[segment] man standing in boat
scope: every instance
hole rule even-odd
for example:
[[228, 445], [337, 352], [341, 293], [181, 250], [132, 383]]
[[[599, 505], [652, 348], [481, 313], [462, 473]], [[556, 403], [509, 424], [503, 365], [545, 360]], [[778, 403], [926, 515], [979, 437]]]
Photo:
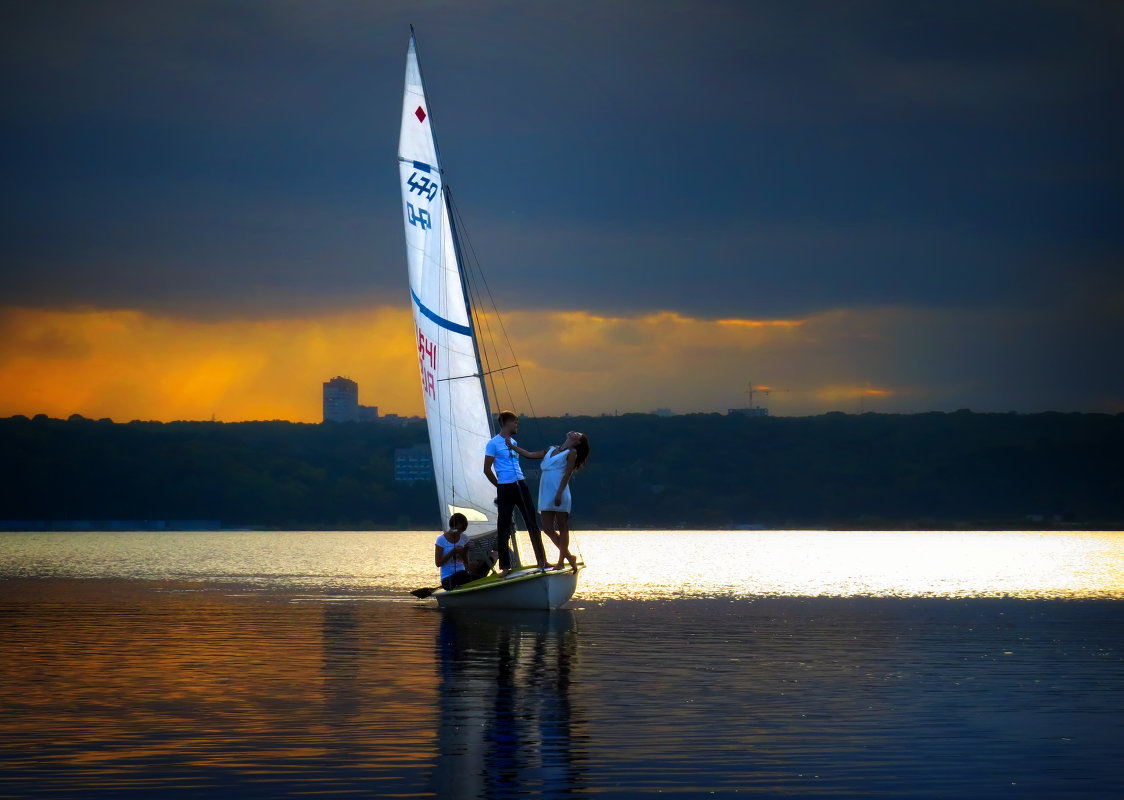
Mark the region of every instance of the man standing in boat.
[[509, 542], [514, 532], [513, 511], [518, 508], [526, 526], [539, 569], [546, 568], [546, 558], [540, 530], [537, 523], [535, 505], [522, 473], [518, 455], [513, 448], [517, 443], [512, 437], [518, 432], [519, 417], [511, 411], [502, 411], [498, 417], [499, 433], [486, 444], [483, 471], [489, 481], [497, 487], [498, 518], [497, 523], [497, 546], [502, 577], [507, 577], [511, 567], [511, 558]]

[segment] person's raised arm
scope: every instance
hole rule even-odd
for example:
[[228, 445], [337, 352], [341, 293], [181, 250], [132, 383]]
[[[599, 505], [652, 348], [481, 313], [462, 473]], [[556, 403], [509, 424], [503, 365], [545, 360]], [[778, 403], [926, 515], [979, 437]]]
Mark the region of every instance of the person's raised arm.
[[540, 460], [544, 458], [548, 450], [534, 451], [528, 451], [513, 443], [509, 438], [505, 440], [508, 446], [524, 458], [535, 460]]

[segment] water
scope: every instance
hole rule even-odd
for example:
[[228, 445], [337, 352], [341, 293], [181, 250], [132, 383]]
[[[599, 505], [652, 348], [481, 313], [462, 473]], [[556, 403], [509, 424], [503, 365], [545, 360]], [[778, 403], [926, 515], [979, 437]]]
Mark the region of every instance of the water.
[[[575, 601], [603, 601], [623, 598], [661, 600], [695, 597], [758, 598], [762, 596], [1000, 597], [1124, 599], [1124, 532], [1017, 532], [631, 531], [581, 533], [577, 549], [593, 567], [583, 574]], [[81, 533], [0, 533], [0, 578], [35, 577], [191, 582], [290, 592], [345, 593], [400, 599], [411, 589], [434, 584], [433, 532], [85, 532]]]
[[580, 542], [587, 564], [571, 609], [553, 613], [447, 615], [405, 593], [433, 582], [431, 533], [2, 534], [0, 551], [0, 796], [273, 797], [304, 795], [450, 797], [588, 794], [611, 798], [660, 796], [1105, 797], [1124, 797], [1124, 604], [1124, 533], [839, 533], [753, 532], [583, 534]]

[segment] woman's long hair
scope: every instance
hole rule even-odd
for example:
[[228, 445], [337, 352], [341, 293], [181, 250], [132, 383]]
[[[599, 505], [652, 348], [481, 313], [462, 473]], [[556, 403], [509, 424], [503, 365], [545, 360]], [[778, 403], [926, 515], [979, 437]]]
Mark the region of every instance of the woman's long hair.
[[590, 447], [587, 435], [582, 434], [580, 439], [577, 444], [573, 448], [576, 454], [573, 470], [575, 472], [581, 469], [590, 454]]

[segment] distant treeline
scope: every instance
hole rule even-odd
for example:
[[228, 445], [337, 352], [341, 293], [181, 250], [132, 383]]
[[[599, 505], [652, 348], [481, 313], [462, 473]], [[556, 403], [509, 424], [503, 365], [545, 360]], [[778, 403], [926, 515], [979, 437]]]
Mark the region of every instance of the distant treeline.
[[[561, 440], [566, 430], [582, 429], [593, 444], [589, 464], [573, 481], [575, 527], [701, 528], [758, 525], [769, 527], [1030, 527], [1056, 524], [1119, 528], [1124, 519], [1124, 415], [1064, 414], [979, 414], [963, 411], [912, 415], [836, 414], [801, 418], [757, 418], [704, 414], [667, 417], [631, 413], [617, 417], [524, 419], [519, 438], [524, 447], [538, 448]], [[178, 422], [174, 423], [59, 420], [41, 417], [0, 419], [0, 520], [220, 520], [224, 526], [311, 529], [435, 528], [441, 523], [432, 482], [402, 483], [394, 480], [394, 450], [427, 441], [425, 422], [323, 424]]]

